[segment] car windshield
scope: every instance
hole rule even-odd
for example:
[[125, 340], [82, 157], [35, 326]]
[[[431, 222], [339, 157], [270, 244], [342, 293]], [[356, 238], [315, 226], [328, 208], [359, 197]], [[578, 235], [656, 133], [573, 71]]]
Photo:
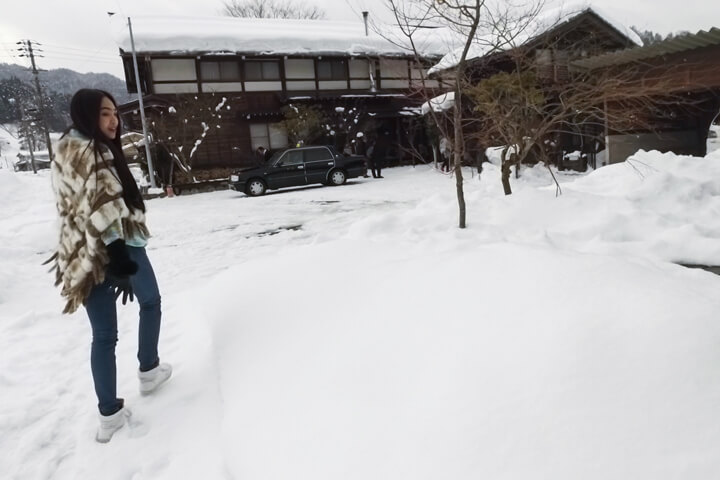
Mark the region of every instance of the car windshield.
[[275, 164], [280, 157], [285, 151], [286, 150], [279, 150], [273, 154], [267, 162], [271, 164]]

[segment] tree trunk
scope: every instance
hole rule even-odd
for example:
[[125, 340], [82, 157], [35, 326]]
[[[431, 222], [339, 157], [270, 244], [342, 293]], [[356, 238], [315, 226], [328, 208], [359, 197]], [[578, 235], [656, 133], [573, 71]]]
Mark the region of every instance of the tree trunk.
[[172, 186], [174, 182], [173, 176], [174, 172], [174, 168], [176, 160], [175, 159], [171, 157], [170, 166], [167, 184]]
[[462, 156], [464, 148], [464, 140], [462, 128], [462, 117], [460, 95], [460, 90], [458, 87], [455, 93], [454, 122], [454, 170], [456, 181], [456, 188], [459, 210], [459, 228], [463, 229], [466, 228], [466, 206], [464, 196], [462, 170]]
[[512, 193], [509, 180], [510, 176], [510, 164], [507, 158], [507, 153], [510, 147], [506, 146], [501, 153], [501, 180], [503, 187], [505, 195], [509, 195]]
[[456, 179], [456, 188], [458, 201], [459, 211], [459, 228], [466, 228], [466, 206], [464, 197], [463, 182], [462, 172], [460, 159], [462, 158], [456, 153], [454, 158], [455, 162], [455, 169], [454, 171]]
[[511, 195], [512, 193], [509, 178], [510, 180], [510, 163], [503, 160], [501, 170], [502, 174], [501, 178], [504, 191], [505, 195]]
[[483, 164], [486, 160], [485, 148], [483, 145], [479, 145], [479, 150], [476, 154], [476, 162], [477, 172], [479, 176], [482, 174], [483, 168]]
[[34, 174], [37, 174], [37, 171], [35, 162], [34, 151], [36, 147], [35, 146], [34, 137], [30, 136], [28, 138], [28, 142], [31, 168]]

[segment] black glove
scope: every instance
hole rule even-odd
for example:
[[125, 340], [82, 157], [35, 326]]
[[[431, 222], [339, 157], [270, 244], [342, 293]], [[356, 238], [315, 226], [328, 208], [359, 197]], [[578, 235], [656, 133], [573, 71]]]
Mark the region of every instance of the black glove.
[[111, 288], [114, 292], [116, 301], [122, 293], [122, 304], [126, 305], [128, 298], [131, 303], [134, 299], [134, 294], [130, 280], [130, 276], [126, 275], [122, 276], [116, 276], [108, 270], [106, 277], [110, 284]]
[[137, 273], [138, 265], [130, 259], [124, 240], [118, 239], [107, 245], [106, 249], [110, 260], [108, 266], [108, 272], [117, 277], [133, 275]]
[[116, 300], [122, 293], [123, 297], [122, 302], [124, 306], [128, 299], [132, 302], [134, 298], [134, 294], [130, 280], [130, 276], [138, 272], [138, 264], [130, 259], [124, 240], [118, 239], [106, 246], [107, 251], [110, 261], [107, 267], [107, 278], [111, 285], [111, 287], [114, 291]]

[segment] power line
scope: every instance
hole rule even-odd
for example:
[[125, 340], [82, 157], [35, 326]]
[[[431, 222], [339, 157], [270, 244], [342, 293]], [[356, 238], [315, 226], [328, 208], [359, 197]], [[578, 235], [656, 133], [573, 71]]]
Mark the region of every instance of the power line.
[[[104, 46], [97, 49], [87, 49], [71, 47], [67, 47], [58, 45], [50, 44], [43, 44], [43, 48], [47, 51], [60, 51], [65, 52], [69, 54], [76, 54], [80, 55], [85, 54], [96, 54], [105, 48]], [[100, 55], [112, 56], [114, 54], [106, 53], [101, 53]]]
[[11, 58], [17, 61], [18, 58], [16, 54], [12, 51], [12, 47], [9, 48], [7, 45], [3, 45], [3, 47], [7, 53], [8, 53]]
[[111, 63], [116, 64], [121, 63], [119, 55], [115, 61], [109, 58], [98, 58], [83, 56], [71, 56], [51, 53], [44, 57], [44, 58], [60, 60], [64, 60], [82, 62], [88, 62]]
[[119, 54], [117, 55], [102, 53], [92, 54], [94, 53], [88, 53], [68, 52], [57, 49], [45, 49], [44, 52], [48, 55], [60, 55], [77, 57], [90, 58], [102, 57], [109, 58], [119, 58]]
[[82, 49], [70, 47], [63, 47], [47, 44], [40, 44], [43, 50], [35, 49], [35, 53], [39, 51], [46, 55], [35, 54], [36, 58], [42, 57], [62, 62], [74, 62], [78, 65], [77, 69], [81, 69], [92, 62], [94, 64], [121, 65], [120, 55], [114, 55], [102, 52], [106, 47], [102, 46], [96, 50]]

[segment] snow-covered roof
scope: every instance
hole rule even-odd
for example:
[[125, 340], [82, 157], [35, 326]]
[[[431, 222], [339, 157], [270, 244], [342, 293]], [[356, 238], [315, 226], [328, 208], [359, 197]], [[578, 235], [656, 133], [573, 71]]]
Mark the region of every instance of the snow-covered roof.
[[[374, 55], [391, 56], [410, 55], [411, 51], [388, 40], [371, 29], [366, 37], [364, 22], [347, 22], [316, 20], [261, 19], [223, 17], [210, 17], [204, 18], [168, 16], [132, 17], [133, 34], [137, 51], [180, 53], [189, 52], [246, 53], [273, 55], [333, 54], [340, 55]], [[434, 31], [423, 32], [423, 37], [417, 39], [420, 53], [427, 56], [441, 56], [449, 51], [443, 38]], [[118, 46], [128, 53], [131, 49], [128, 28], [120, 19], [114, 23], [115, 37]], [[390, 28], [383, 33], [394, 38], [402, 38]]]
[[[561, 25], [568, 22], [585, 13], [591, 12], [599, 17], [619, 33], [638, 46], [642, 46], [643, 42], [633, 30], [613, 18], [612, 14], [603, 9], [591, 5], [587, 2], [577, 2], [546, 10], [539, 15], [523, 28], [521, 32], [506, 42], [499, 41], [496, 33], [479, 34], [477, 40], [471, 47], [467, 55], [468, 60], [482, 57], [495, 51], [504, 51], [520, 46]], [[429, 70], [428, 74], [434, 73], [454, 67], [458, 63], [463, 48], [459, 48], [447, 53], [440, 61]]]
[[610, 52], [592, 57], [580, 59], [574, 62], [575, 65], [584, 68], [592, 69], [635, 62], [660, 56], [674, 54], [700, 48], [720, 45], [720, 28], [712, 28], [708, 31], [701, 30], [696, 33], [688, 33], [675, 36], [666, 40], [639, 48], [631, 48], [614, 52]]
[[427, 102], [423, 103], [421, 107], [421, 113], [425, 115], [430, 112], [430, 109], [432, 106], [432, 110], [436, 112], [443, 112], [448, 110], [452, 108], [455, 103], [454, 92], [447, 92], [431, 99]]

